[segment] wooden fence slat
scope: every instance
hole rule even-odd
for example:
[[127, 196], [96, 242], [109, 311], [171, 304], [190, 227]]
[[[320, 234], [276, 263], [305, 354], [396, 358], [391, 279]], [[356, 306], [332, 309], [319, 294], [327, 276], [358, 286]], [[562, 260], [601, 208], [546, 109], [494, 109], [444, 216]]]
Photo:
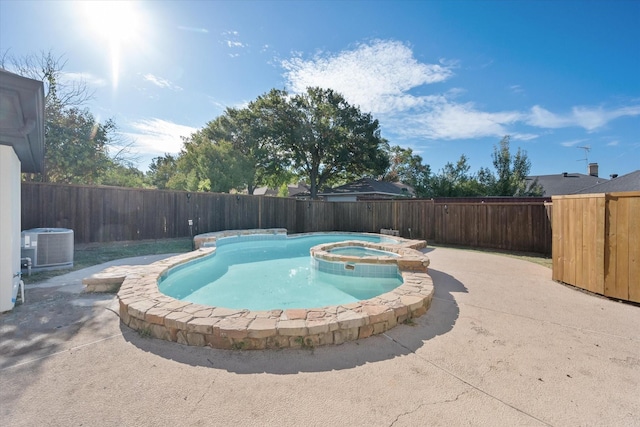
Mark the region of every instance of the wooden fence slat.
[[562, 223], [562, 209], [565, 202], [563, 199], [558, 199], [553, 202], [554, 206], [551, 212], [552, 218], [552, 223], [555, 224], [554, 229], [557, 231], [553, 233], [552, 238], [552, 280], [561, 281], [564, 277], [564, 239], [567, 235], [563, 233]]
[[572, 199], [574, 204], [573, 221], [574, 227], [573, 240], [575, 247], [575, 270], [574, 283], [579, 287], [587, 289], [587, 284], [585, 268], [588, 265], [585, 261], [584, 257], [585, 247], [585, 242], [589, 241], [590, 236], [588, 224], [585, 224], [584, 218], [586, 211], [585, 204], [586, 200], [580, 200]]
[[605, 244], [605, 296], [614, 296], [616, 292], [615, 284], [617, 279], [616, 276], [616, 261], [617, 245], [618, 241], [617, 236], [617, 204], [613, 203], [609, 200], [606, 200], [605, 210], [606, 208], [608, 223]]
[[634, 198], [629, 198], [629, 217], [630, 219], [628, 231], [629, 251], [629, 269], [628, 273], [629, 281], [629, 301], [640, 302], [640, 220], [638, 219], [640, 216], [640, 197], [636, 197]]
[[629, 199], [624, 197], [620, 197], [610, 200], [617, 205], [617, 217], [616, 221], [617, 225], [617, 250], [615, 254], [615, 259], [616, 279], [614, 287], [615, 293], [614, 297], [629, 300], [629, 277], [628, 273], [629, 269], [629, 238], [628, 234], [629, 230]]
[[590, 235], [583, 239], [582, 245], [583, 259], [583, 268], [585, 275], [584, 285], [586, 289], [592, 292], [597, 292], [598, 288], [596, 269], [597, 265], [596, 250], [594, 243], [597, 239], [598, 229], [598, 225], [596, 219], [596, 199], [590, 197], [586, 202], [583, 213], [583, 229]]
[[607, 255], [606, 241], [607, 225], [606, 213], [607, 205], [605, 196], [596, 198], [595, 217], [596, 226], [595, 247], [595, 258], [594, 263], [596, 275], [596, 282], [594, 292], [604, 295], [605, 291], [606, 257]]

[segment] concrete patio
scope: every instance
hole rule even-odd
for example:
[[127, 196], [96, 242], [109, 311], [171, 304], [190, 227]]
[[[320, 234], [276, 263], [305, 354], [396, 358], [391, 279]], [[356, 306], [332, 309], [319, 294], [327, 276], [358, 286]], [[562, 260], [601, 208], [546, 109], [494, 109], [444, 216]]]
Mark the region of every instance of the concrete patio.
[[[120, 324], [117, 314], [118, 305], [113, 294], [82, 294], [81, 279], [106, 266], [97, 267], [67, 274], [27, 288], [26, 302], [0, 317], [0, 424], [15, 426], [106, 425], [139, 426], [270, 426], [330, 425], [371, 426], [483, 425], [490, 426], [640, 426], [640, 307], [592, 295], [551, 281], [550, 269], [518, 259], [485, 253], [442, 248], [428, 248], [435, 294], [430, 310], [411, 325], [400, 325], [382, 335], [339, 345], [300, 350], [236, 351], [194, 347], [148, 338]], [[125, 264], [150, 263], [159, 257], [123, 260]]]

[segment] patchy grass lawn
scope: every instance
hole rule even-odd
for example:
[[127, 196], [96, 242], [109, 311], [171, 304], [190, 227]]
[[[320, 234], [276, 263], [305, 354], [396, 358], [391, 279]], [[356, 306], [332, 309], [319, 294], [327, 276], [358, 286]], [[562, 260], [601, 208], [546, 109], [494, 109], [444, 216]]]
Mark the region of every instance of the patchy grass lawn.
[[55, 276], [114, 260], [124, 258], [148, 255], [171, 253], [184, 253], [192, 250], [192, 238], [180, 238], [178, 239], [169, 239], [105, 243], [77, 244], [74, 248], [74, 266], [70, 269], [53, 270], [37, 272], [33, 272], [29, 277], [24, 270], [23, 279], [26, 284], [39, 282]]

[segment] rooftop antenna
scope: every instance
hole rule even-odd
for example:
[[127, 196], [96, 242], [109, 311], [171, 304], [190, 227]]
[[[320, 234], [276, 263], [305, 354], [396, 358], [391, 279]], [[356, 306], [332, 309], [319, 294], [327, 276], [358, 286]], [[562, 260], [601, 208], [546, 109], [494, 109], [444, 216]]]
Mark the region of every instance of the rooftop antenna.
[[580, 146], [576, 147], [576, 148], [585, 150], [584, 151], [584, 156], [586, 156], [582, 159], [578, 159], [577, 161], [585, 161], [587, 168], [589, 163], [588, 160], [588, 154], [592, 148], [588, 145], [584, 146]]

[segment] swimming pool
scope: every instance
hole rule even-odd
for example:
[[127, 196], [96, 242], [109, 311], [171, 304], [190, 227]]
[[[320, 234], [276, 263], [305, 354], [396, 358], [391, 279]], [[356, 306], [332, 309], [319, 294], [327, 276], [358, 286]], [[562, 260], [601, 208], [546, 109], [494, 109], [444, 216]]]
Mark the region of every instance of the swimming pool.
[[[330, 274], [343, 275], [378, 273], [391, 267], [402, 279], [402, 283], [391, 290], [368, 299], [311, 308], [279, 308], [261, 310], [195, 303], [177, 299], [160, 292], [159, 284], [174, 273], [178, 274], [190, 265], [198, 265], [232, 242], [240, 242], [244, 239], [251, 239], [255, 247], [262, 240], [287, 239], [286, 229], [256, 230], [231, 230], [196, 236], [193, 244], [199, 249], [143, 266], [125, 266], [101, 273], [94, 279], [96, 284], [119, 284], [118, 299], [120, 320], [129, 327], [156, 338], [188, 345], [228, 349], [244, 349], [295, 348], [344, 343], [382, 333], [410, 319], [423, 315], [430, 306], [434, 289], [428, 272], [429, 258], [418, 250], [426, 246], [427, 242], [372, 234], [372, 241], [354, 240], [317, 244], [310, 249], [312, 266], [320, 272], [326, 268], [334, 269]], [[356, 256], [331, 253], [331, 250], [343, 246], [358, 246], [388, 253], [380, 256]], [[338, 239], [353, 238], [353, 233]]]
[[[321, 235], [286, 236], [235, 236], [219, 239], [216, 243], [217, 248], [215, 254], [168, 272], [159, 282], [158, 286], [161, 292], [176, 299], [207, 305], [240, 309], [261, 310], [320, 307], [338, 304], [346, 304], [368, 299], [392, 290], [403, 283], [397, 266], [388, 266], [385, 271], [355, 271], [351, 275], [339, 274], [340, 265], [334, 265], [336, 269], [320, 268], [311, 261], [310, 250], [314, 246], [350, 240], [375, 243], [397, 243], [397, 241], [380, 235], [344, 233], [326, 233]], [[351, 246], [349, 252], [342, 255], [350, 255], [356, 250], [360, 256], [398, 255], [391, 253], [359, 246]], [[334, 252], [345, 248], [335, 248]]]

